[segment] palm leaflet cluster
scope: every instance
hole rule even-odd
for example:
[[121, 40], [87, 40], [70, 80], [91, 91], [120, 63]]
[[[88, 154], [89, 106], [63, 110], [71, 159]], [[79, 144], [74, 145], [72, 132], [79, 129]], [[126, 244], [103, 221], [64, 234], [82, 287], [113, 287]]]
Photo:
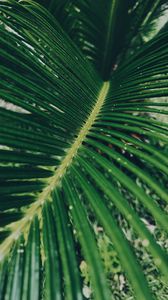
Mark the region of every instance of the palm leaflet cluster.
[[[0, 0], [0, 9], [0, 164], [0, 300], [82, 300], [86, 299], [105, 300], [155, 300], [167, 300], [166, 291], [161, 295], [160, 290], [168, 281], [168, 247], [167, 243], [168, 221], [168, 131], [167, 127], [168, 67], [168, 18], [165, 13], [167, 5], [165, 0], [48, 0], [37, 1], [25, 0]], [[164, 15], [164, 24], [158, 28], [158, 21]]]

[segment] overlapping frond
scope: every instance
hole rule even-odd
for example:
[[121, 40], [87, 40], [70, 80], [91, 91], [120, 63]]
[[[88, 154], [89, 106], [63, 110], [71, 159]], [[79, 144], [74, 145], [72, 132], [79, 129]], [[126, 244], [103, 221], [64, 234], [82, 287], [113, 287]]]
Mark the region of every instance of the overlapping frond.
[[102, 1], [104, 0], [92, 1], [87, 0], [85, 1], [76, 0], [60, 1], [57, 0], [53, 1], [46, 1], [43, 3], [47, 8], [55, 17], [58, 20], [65, 30], [82, 51], [87, 58], [93, 63], [105, 81], [107, 80], [114, 66], [117, 57], [123, 45], [125, 34], [129, 27], [128, 21], [129, 17], [128, 9], [133, 4], [129, 1], [121, 0], [117, 1], [113, 0]]
[[112, 71], [123, 56], [123, 54], [128, 54], [140, 46], [147, 40], [156, 34], [155, 28], [159, 17], [167, 13], [167, 1], [163, 0], [151, 1], [152, 0], [146, 1], [141, 0], [137, 1], [116, 1], [112, 0], [102, 1], [103, 0], [96, 1], [64, 0], [66, 1], [53, 0], [49, 0], [41, 3], [50, 11], [69, 35], [82, 51], [87, 58], [93, 63], [103, 78], [108, 79]]
[[[7, 105], [0, 108], [0, 172], [0, 190], [1, 194], [0, 205], [0, 238], [2, 242], [0, 246], [0, 299], [57, 299], [84, 300], [82, 278], [80, 268], [81, 262], [85, 260], [88, 266], [93, 298], [104, 300], [115, 299], [108, 284], [96, 238], [94, 227], [95, 219], [109, 238], [119, 258], [122, 270], [133, 289], [133, 295], [137, 300], [155, 299], [143, 271], [143, 261], [137, 259], [134, 247], [129, 241], [123, 229], [119, 227], [116, 212], [125, 220], [139, 238], [142, 246], [151, 257], [158, 273], [162, 275], [165, 281], [168, 279], [167, 254], [165, 249], [159, 244], [135, 207], [135, 201], [158, 227], [166, 234], [168, 226], [168, 216], [164, 210], [168, 201], [167, 187], [164, 179], [161, 187], [156, 174], [165, 179], [168, 175], [168, 160], [163, 148], [168, 144], [167, 124], [150, 117], [150, 113], [167, 115], [167, 103], [163, 103], [162, 96], [168, 96], [167, 80], [168, 58], [167, 48], [168, 32], [163, 31], [127, 60], [121, 63], [108, 82], [103, 81], [51, 15], [38, 4], [31, 1], [8, 1], [0, 2], [0, 14], [1, 68], [0, 96]], [[10, 109], [9, 102], [16, 106], [17, 111]], [[160, 98], [157, 105], [151, 98]], [[144, 188], [150, 188], [150, 195]], [[137, 185], [137, 177], [141, 185]]]
[[125, 50], [123, 51], [124, 55], [122, 53], [122, 58], [119, 59], [122, 59], [126, 54], [127, 58], [128, 56], [136, 51], [145, 43], [150, 40], [162, 29], [165, 24], [167, 20], [167, 16], [168, 8], [167, 1], [163, 0], [153, 1], [144, 1], [146, 2], [139, 0], [141, 1], [137, 1], [130, 11], [130, 17], [131, 21], [129, 30], [126, 36], [125, 43]]

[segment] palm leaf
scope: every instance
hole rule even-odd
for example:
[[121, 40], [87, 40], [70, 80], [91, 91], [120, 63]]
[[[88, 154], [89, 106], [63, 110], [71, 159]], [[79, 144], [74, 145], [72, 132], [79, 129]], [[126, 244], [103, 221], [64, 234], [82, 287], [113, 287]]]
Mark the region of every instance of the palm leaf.
[[[168, 276], [166, 249], [159, 245], [134, 206], [134, 198], [162, 232], [167, 232], [168, 218], [164, 209], [168, 200], [165, 179], [160, 186], [154, 172], [164, 179], [168, 176], [167, 168], [168, 160], [164, 151], [168, 142], [167, 133], [167, 124], [150, 117], [150, 112], [167, 114], [167, 104], [162, 102], [162, 96], [168, 96], [167, 79], [167, 30], [162, 31], [126, 60], [121, 60], [117, 69], [105, 82], [99, 75], [79, 49], [63, 30], [52, 15], [38, 4], [31, 1], [10, 1], [0, 2], [1, 16], [0, 36], [1, 44], [1, 69], [0, 96], [7, 105], [0, 108], [0, 145], [1, 170], [0, 181], [1, 200], [0, 237], [2, 241], [0, 246], [1, 272], [0, 299], [84, 299], [82, 278], [79, 265], [83, 259], [88, 265], [92, 292], [95, 299], [116, 299], [111, 294], [98, 245], [94, 228], [94, 221], [101, 225], [117, 253], [122, 269], [133, 289], [133, 295], [138, 300], [155, 299], [143, 272], [142, 261], [138, 261], [135, 249], [119, 226], [115, 212], [128, 222], [135, 234], [139, 236], [142, 246], [152, 258], [158, 272], [167, 280]], [[107, 66], [111, 66], [113, 57], [109, 56], [113, 34], [109, 38], [102, 32], [109, 52], [105, 59], [102, 54], [100, 64], [104, 67], [103, 78], [108, 75]], [[125, 189], [132, 200], [128, 201], [124, 194]], [[151, 98], [160, 97], [157, 105]], [[150, 188], [151, 194], [146, 193], [144, 186]], [[136, 184], [137, 177], [142, 183], [141, 187]], [[54, 2], [50, 3], [50, 9], [53, 13]], [[81, 3], [81, 8], [90, 2]], [[14, 109], [10, 109], [9, 103], [14, 105]], [[89, 20], [85, 15], [85, 20], [88, 24]]]
[[[48, 9], [57, 19], [62, 26], [88, 59], [93, 63], [105, 81], [108, 77], [112, 70], [116, 61], [116, 58], [124, 42], [124, 38], [128, 29], [129, 32], [129, 21], [128, 8], [133, 5], [128, 1], [121, 0], [117, 1], [109, 0], [105, 2], [101, 0], [96, 1], [78, 1], [68, 0], [64, 1], [45, 1], [44, 4]], [[117, 18], [120, 14], [121, 19]]]

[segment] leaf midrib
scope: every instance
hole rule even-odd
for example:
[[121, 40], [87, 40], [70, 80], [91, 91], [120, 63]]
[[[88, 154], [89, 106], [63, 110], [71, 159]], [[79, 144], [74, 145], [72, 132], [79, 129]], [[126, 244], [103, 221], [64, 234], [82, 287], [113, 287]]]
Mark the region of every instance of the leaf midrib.
[[109, 11], [108, 25], [107, 29], [105, 42], [104, 51], [102, 62], [102, 72], [104, 73], [105, 66], [106, 62], [106, 58], [108, 53], [109, 45], [112, 31], [114, 30], [114, 27], [112, 26], [113, 22], [113, 16], [114, 16], [117, 4], [116, 1], [112, 1], [111, 6], [110, 13]]
[[37, 202], [36, 200], [27, 211], [22, 219], [17, 222], [15, 222], [11, 228], [11, 233], [4, 241], [0, 246], [0, 261], [7, 255], [10, 250], [11, 245], [20, 237], [21, 233], [27, 233], [30, 227], [31, 221], [33, 220], [34, 216], [38, 214], [40, 217], [44, 203], [49, 200], [52, 192], [60, 183], [63, 176], [72, 162], [84, 140], [95, 121], [103, 105], [109, 90], [110, 85], [109, 81], [103, 83], [102, 87], [98, 95], [96, 103], [84, 124], [80, 130], [78, 135], [72, 144], [72, 145], [68, 150], [61, 163], [55, 172], [53, 176], [49, 178], [47, 187], [45, 187], [43, 191], [39, 194]]

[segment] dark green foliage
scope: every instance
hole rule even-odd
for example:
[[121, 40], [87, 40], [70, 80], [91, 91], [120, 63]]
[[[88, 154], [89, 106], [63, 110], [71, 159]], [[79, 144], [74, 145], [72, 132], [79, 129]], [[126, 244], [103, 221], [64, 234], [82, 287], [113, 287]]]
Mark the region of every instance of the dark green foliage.
[[[81, 300], [86, 298], [100, 300], [118, 299], [161, 300], [159, 286], [165, 291], [165, 283], [168, 279], [168, 255], [166, 245], [168, 222], [167, 210], [168, 196], [167, 190], [168, 168], [167, 151], [168, 147], [167, 122], [163, 121], [161, 116], [167, 117], [168, 77], [168, 33], [166, 25], [148, 41], [139, 36], [150, 32], [154, 19], [164, 8], [165, 1], [101, 1], [60, 1], [2, 0], [0, 4], [0, 100], [0, 171], [0, 300], [36, 300], [40, 299], [53, 300]], [[152, 286], [153, 278], [151, 272], [156, 276], [156, 287]]]

